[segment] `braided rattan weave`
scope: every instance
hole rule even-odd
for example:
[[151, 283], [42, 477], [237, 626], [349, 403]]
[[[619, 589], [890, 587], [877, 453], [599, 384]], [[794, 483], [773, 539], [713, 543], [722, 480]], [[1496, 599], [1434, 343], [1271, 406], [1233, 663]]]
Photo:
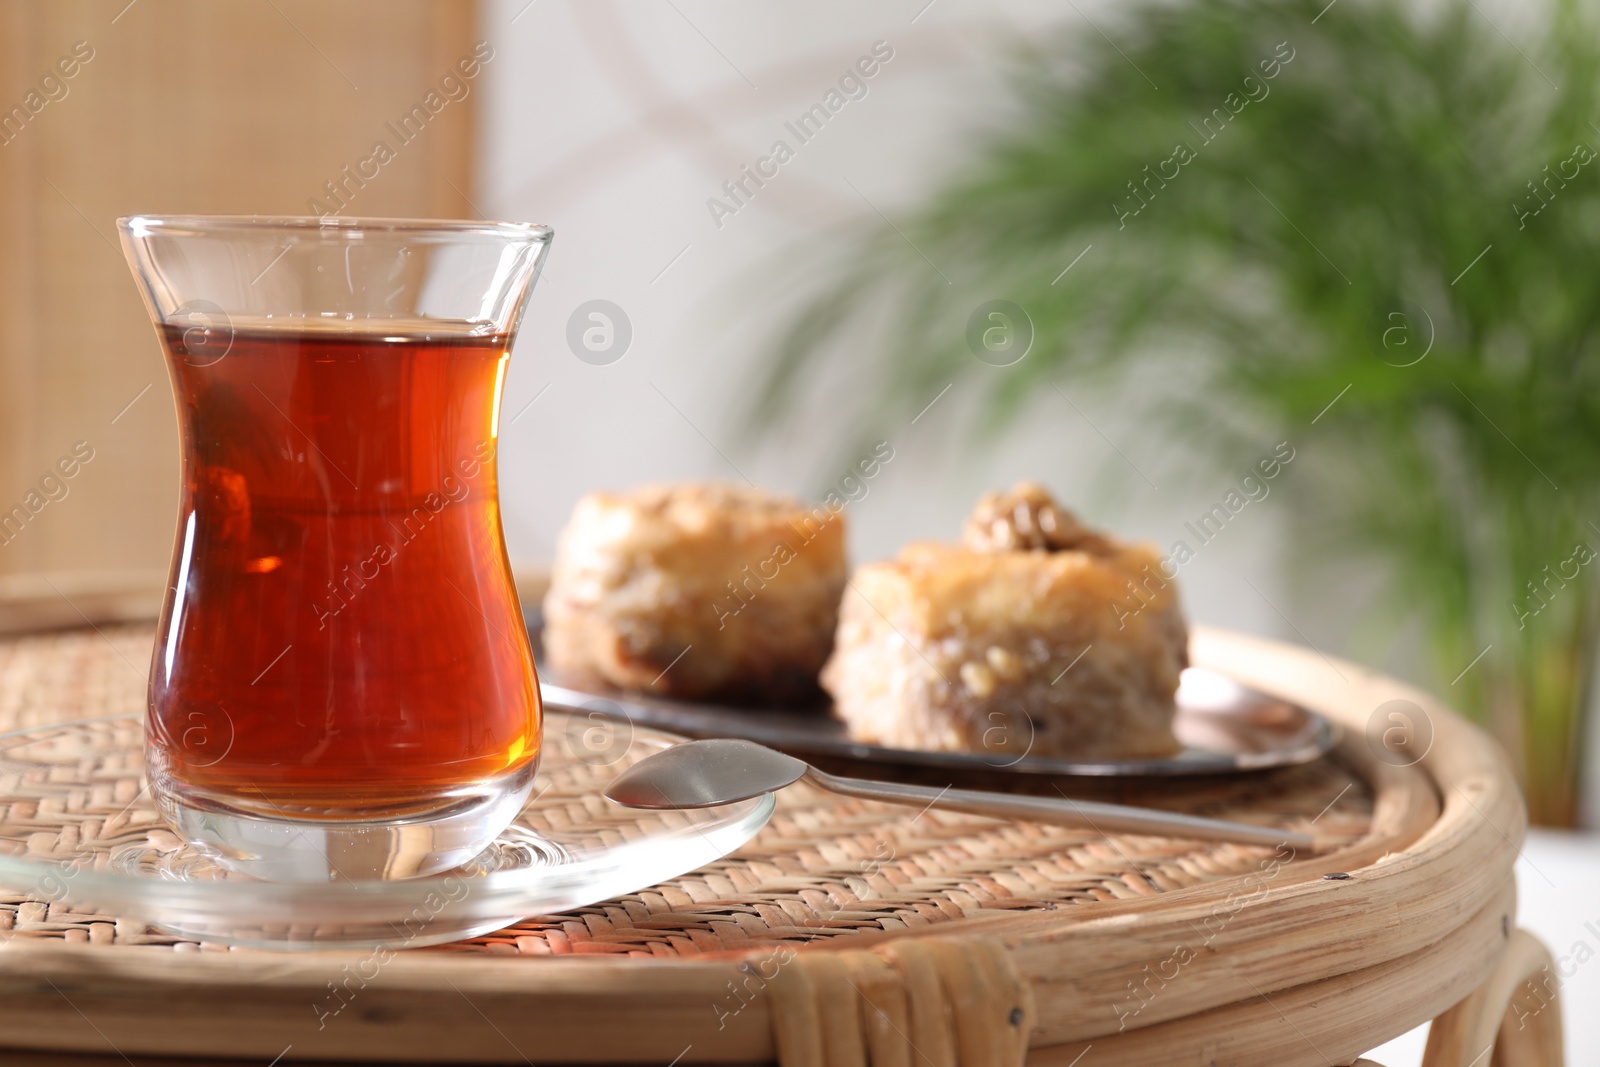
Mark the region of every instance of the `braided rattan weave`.
[[[1251, 776], [1121, 788], [1116, 799], [1316, 832], [1322, 847], [1310, 858], [1259, 848], [1090, 832], [857, 802], [798, 786], [783, 793], [771, 824], [743, 850], [683, 878], [567, 914], [538, 916], [472, 941], [404, 953], [354, 999], [349, 1017], [318, 1019], [311, 1004], [341, 965], [328, 955], [286, 957], [182, 941], [123, 918], [0, 894], [0, 1044], [92, 1051], [271, 1056], [408, 1060], [716, 1062], [843, 1064], [1068, 1062], [1092, 1045], [1097, 1063], [1327, 1063], [1326, 1056], [1358, 1053], [1459, 1000], [1499, 949], [1510, 914], [1509, 868], [1522, 812], [1480, 736], [1434, 705], [1435, 751], [1414, 768], [1375, 761], [1360, 730], [1379, 697], [1421, 695], [1299, 652], [1215, 634], [1197, 640], [1199, 659], [1239, 674], [1250, 661], [1277, 663], [1253, 681], [1344, 719], [1349, 735], [1332, 760]], [[153, 629], [127, 623], [0, 640], [0, 730], [95, 716], [140, 713]], [[1193, 1052], [1161, 1052], [1178, 1032], [1193, 1035]], [[1328, 1015], [1335, 988], [1355, 1024]], [[1449, 759], [1464, 769], [1447, 782], [1436, 769]], [[1317, 694], [1338, 674], [1346, 693]], [[1413, 978], [1421, 966], [1433, 968], [1425, 990]], [[1197, 1017], [1219, 1020], [1212, 1039]]]

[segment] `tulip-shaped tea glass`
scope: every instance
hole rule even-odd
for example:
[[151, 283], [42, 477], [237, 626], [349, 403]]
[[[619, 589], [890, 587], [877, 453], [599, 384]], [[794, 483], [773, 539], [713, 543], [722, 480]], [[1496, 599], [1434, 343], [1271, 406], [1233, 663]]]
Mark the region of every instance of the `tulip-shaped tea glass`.
[[519, 224], [325, 218], [138, 216], [119, 220], [122, 241], [163, 344], [176, 399], [182, 448], [182, 489], [174, 556], [153, 659], [146, 744], [149, 787], [177, 832], [231, 869], [277, 881], [409, 878], [454, 867], [486, 848], [518, 812], [529, 794], [540, 750], [541, 705], [532, 659], [504, 546], [497, 496], [497, 430], [509, 349], [552, 235], [548, 228]]

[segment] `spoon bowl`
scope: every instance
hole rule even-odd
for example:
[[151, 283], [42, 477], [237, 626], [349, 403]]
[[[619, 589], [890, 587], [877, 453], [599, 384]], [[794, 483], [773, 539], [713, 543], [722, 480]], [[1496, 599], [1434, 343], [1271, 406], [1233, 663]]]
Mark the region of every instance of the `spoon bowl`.
[[685, 742], [663, 750], [627, 768], [608, 785], [602, 795], [625, 807], [662, 809], [703, 808], [738, 802], [776, 791], [797, 782], [812, 769], [806, 762], [753, 742], [736, 739], [712, 739]]

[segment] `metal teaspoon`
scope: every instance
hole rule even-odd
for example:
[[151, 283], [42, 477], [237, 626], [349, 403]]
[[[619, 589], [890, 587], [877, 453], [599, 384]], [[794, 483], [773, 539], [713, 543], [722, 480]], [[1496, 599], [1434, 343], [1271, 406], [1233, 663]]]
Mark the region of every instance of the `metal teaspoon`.
[[1283, 844], [1312, 851], [1315, 841], [1310, 834], [1122, 805], [1033, 796], [854, 779], [827, 774], [801, 760], [744, 739], [708, 739], [682, 743], [656, 753], [627, 768], [602, 791], [608, 799], [625, 807], [662, 809], [699, 808], [729, 804], [779, 790], [803, 779], [830, 792], [864, 799], [934, 807], [980, 815], [1151, 835], [1273, 846]]

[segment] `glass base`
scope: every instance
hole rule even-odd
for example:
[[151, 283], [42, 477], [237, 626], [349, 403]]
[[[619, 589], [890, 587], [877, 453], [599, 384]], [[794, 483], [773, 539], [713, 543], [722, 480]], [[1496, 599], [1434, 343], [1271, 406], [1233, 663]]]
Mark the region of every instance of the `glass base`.
[[150, 781], [156, 804], [175, 832], [206, 858], [230, 871], [270, 881], [307, 883], [387, 881], [422, 877], [457, 868], [478, 856], [510, 825], [527, 802], [537, 770], [537, 761], [454, 794], [430, 810], [381, 819], [296, 818], [264, 813], [217, 797], [180, 791], [169, 782]]
[[[69, 905], [63, 926], [111, 916], [196, 941], [277, 950], [376, 949], [381, 961], [390, 950], [440, 943], [509, 927], [523, 917], [555, 915], [672, 880], [722, 857], [751, 839], [773, 814], [773, 795], [713, 808], [678, 810], [627, 809], [604, 800], [600, 792], [625, 768], [679, 741], [643, 726], [629, 728], [630, 741], [605, 764], [581, 741], [591, 719], [550, 709], [538, 783], [520, 813], [488, 848], [452, 871], [416, 879], [378, 879], [268, 882], [223, 865], [170, 830], [145, 787], [143, 718], [131, 715], [31, 729], [0, 737], [0, 885], [22, 899]], [[325, 850], [301, 867], [327, 873]], [[0, 952], [9, 938], [34, 936], [0, 928]], [[182, 811], [179, 818], [198, 820], [214, 812]], [[328, 830], [295, 820], [294, 831]], [[283, 820], [265, 829], [282, 833]]]

